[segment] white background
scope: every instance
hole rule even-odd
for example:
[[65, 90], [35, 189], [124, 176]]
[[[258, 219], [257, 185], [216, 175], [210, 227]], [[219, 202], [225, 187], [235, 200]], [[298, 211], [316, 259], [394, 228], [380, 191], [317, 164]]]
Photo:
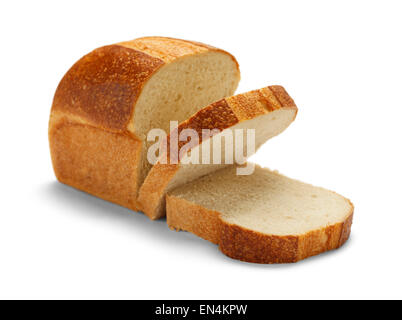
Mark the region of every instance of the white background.
[[[0, 257], [0, 298], [75, 298], [198, 299], [361, 298], [402, 298], [402, 256], [401, 252], [402, 214], [401, 198], [402, 78], [402, 9], [400, 1], [150, 1], [71, 1], [2, 1], [0, 5], [1, 158]], [[355, 217], [350, 241], [341, 249], [291, 265], [255, 265], [232, 260], [221, 254], [216, 246], [187, 233], [170, 231], [163, 220], [152, 222], [143, 215], [103, 201], [57, 183], [52, 170], [47, 142], [47, 122], [54, 92], [61, 77], [76, 60], [96, 47], [147, 35], [160, 35], [196, 40], [220, 47], [234, 54], [240, 63], [242, 78], [238, 93], [276, 83], [285, 86], [299, 107], [298, 117], [287, 131], [267, 143], [253, 159], [257, 162], [295, 178], [334, 190], [350, 198], [355, 204]]]

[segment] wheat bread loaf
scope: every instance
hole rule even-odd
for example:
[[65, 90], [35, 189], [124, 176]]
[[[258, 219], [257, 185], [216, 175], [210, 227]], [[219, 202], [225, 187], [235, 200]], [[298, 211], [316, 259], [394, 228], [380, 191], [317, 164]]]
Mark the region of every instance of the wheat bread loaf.
[[189, 231], [202, 238], [217, 244], [222, 252], [232, 258], [255, 263], [291, 263], [330, 250], [338, 248], [344, 244], [350, 235], [353, 213], [353, 205], [349, 200], [333, 192], [291, 179], [265, 168], [257, 167], [252, 175], [237, 175], [233, 165], [203, 177], [169, 192], [166, 197], [167, 213], [167, 223], [171, 229]]
[[238, 65], [234, 57], [225, 51], [199, 43], [169, 38], [155, 37], [147, 37], [98, 48], [75, 63], [62, 79], [55, 93], [49, 124], [49, 138], [52, 161], [55, 173], [59, 181], [120, 205], [137, 210], [137, 202], [138, 190], [151, 166], [146, 159], [148, 144], [146, 137], [148, 131], [153, 128], [169, 129], [169, 120], [183, 121], [205, 105], [234, 93], [240, 78]]
[[[244, 136], [240, 144], [235, 143], [229, 153], [236, 153], [240, 150], [244, 151], [241, 156], [242, 160], [253, 153], [248, 153], [247, 137], [245, 137], [247, 129], [255, 129], [255, 145], [254, 152], [265, 142], [285, 130], [295, 118], [297, 113], [297, 108], [294, 102], [282, 86], [270, 86], [264, 88], [222, 99], [204, 108], [178, 126], [175, 133], [177, 137], [187, 129], [194, 129], [198, 134], [199, 138], [196, 144], [191, 146], [190, 151], [197, 151], [200, 160], [198, 164], [184, 163], [181, 158], [177, 157], [177, 163], [172, 163], [172, 154], [167, 149], [167, 163], [158, 162], [153, 166], [140, 189], [138, 201], [143, 212], [152, 219], [157, 219], [165, 216], [165, 196], [166, 192], [209, 173], [233, 164], [226, 161], [226, 146], [223, 142], [218, 148], [211, 147], [217, 145], [210, 140], [221, 140], [228, 131], [235, 132], [239, 129], [243, 129]], [[210, 147], [205, 148], [210, 151], [210, 160], [216, 152], [221, 155], [221, 163], [215, 164], [211, 162], [207, 164], [202, 164], [203, 149], [207, 142]], [[202, 129], [217, 129], [221, 132], [210, 137], [202, 137]], [[232, 160], [236, 160], [232, 154]]]

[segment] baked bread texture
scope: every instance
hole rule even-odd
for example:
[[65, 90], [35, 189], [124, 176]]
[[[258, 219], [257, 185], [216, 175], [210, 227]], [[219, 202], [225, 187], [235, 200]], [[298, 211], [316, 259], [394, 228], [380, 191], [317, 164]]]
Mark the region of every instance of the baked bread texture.
[[[297, 108], [292, 99], [282, 86], [270, 86], [264, 88], [222, 99], [204, 108], [178, 126], [177, 130], [170, 133], [179, 136], [185, 129], [194, 129], [198, 134], [198, 142], [190, 147], [190, 151], [199, 155], [197, 164], [185, 162], [176, 153], [172, 155], [168, 147], [166, 163], [157, 162], [150, 171], [140, 190], [138, 199], [143, 212], [152, 219], [157, 219], [165, 216], [165, 193], [209, 173], [234, 164], [236, 156], [232, 155], [241, 152], [240, 161], [252, 155], [264, 142], [280, 133], [288, 127], [296, 117]], [[226, 161], [225, 156], [227, 155], [226, 144], [215, 144], [215, 141], [220, 140], [226, 135], [231, 130], [230, 140], [239, 130], [243, 136], [240, 143], [234, 142], [233, 147], [227, 151], [234, 162]], [[246, 135], [247, 129], [254, 129], [255, 135], [255, 146], [254, 150], [248, 150], [246, 155], [244, 151], [249, 148]], [[214, 164], [212, 160], [206, 164], [202, 164], [203, 152], [207, 143], [206, 149], [211, 156], [206, 157], [210, 160], [219, 152], [221, 162]], [[219, 129], [218, 133], [211, 136], [203, 137], [201, 129]], [[171, 158], [176, 156], [174, 164]], [[219, 146], [216, 150], [211, 146]]]
[[350, 234], [354, 208], [349, 200], [333, 192], [288, 178], [275, 172], [256, 166], [253, 175], [236, 175], [235, 167], [231, 166], [218, 171], [169, 192], [166, 197], [167, 213], [167, 223], [171, 229], [189, 231], [207, 240], [219, 245], [220, 250], [229, 257], [248, 262], [271, 264], [272, 263], [289, 263], [298, 261], [341, 246], [346, 242]]
[[[99, 48], [86, 55], [74, 64], [60, 82], [54, 97], [49, 123], [49, 143], [54, 172], [60, 182], [136, 211], [143, 211], [150, 219], [157, 219], [166, 215], [169, 228], [191, 232], [218, 245], [223, 253], [232, 258], [255, 263], [291, 263], [342, 246], [350, 236], [354, 207], [349, 200], [333, 192], [288, 178], [276, 172], [254, 165], [252, 174], [239, 174], [239, 170], [250, 166], [246, 161], [263, 143], [285, 130], [294, 121], [298, 108], [282, 86], [271, 86], [233, 96], [240, 79], [238, 63], [232, 55], [222, 50], [201, 43], [164, 37], [146, 37]], [[147, 138], [153, 128], [169, 134], [158, 151], [158, 160], [153, 167], [148, 155], [157, 144]], [[178, 137], [176, 150], [172, 151], [171, 136]], [[171, 132], [171, 121], [177, 121], [180, 125]], [[253, 148], [248, 139], [249, 131], [253, 133]], [[187, 131], [193, 132], [197, 140], [185, 135]], [[204, 130], [212, 130], [210, 135], [204, 136]], [[232, 140], [231, 149], [225, 142]], [[239, 131], [242, 139], [236, 141]], [[182, 154], [182, 147], [188, 147]]]
[[58, 181], [134, 210], [138, 209], [137, 197], [139, 188], [151, 167], [146, 158], [149, 145], [146, 138], [148, 131], [153, 128], [160, 128], [168, 132], [170, 120], [183, 121], [203, 107], [224, 97], [232, 95], [237, 87], [240, 77], [238, 65], [234, 57], [225, 51], [199, 43], [177, 39], [157, 37], [147, 37], [99, 48], [86, 55], [73, 65], [60, 82], [54, 97], [49, 124], [49, 140], [53, 167]]

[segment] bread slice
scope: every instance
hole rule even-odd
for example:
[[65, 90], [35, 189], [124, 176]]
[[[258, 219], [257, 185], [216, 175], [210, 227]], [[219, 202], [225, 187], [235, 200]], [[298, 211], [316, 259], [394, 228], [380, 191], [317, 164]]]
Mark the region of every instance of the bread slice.
[[[237, 129], [255, 129], [255, 149], [247, 154], [242, 154], [243, 158], [250, 155], [269, 139], [277, 135], [287, 128], [294, 119], [297, 113], [297, 108], [292, 99], [282, 86], [270, 86], [262, 89], [248, 92], [220, 100], [204, 108], [187, 120], [180, 124], [175, 134], [179, 135], [185, 129], [195, 129], [199, 137], [198, 144], [193, 145], [191, 151], [197, 151], [201, 159], [205, 144], [216, 145], [209, 140], [220, 140], [229, 130], [233, 132]], [[143, 212], [152, 219], [157, 219], [165, 215], [165, 195], [169, 190], [229, 165], [224, 156], [227, 150], [222, 142], [222, 148], [214, 149], [207, 147], [211, 154], [210, 160], [216, 152], [221, 155], [222, 164], [189, 164], [179, 159], [178, 163], [173, 163], [171, 153], [167, 155], [167, 163], [157, 162], [149, 173], [139, 192], [139, 203]], [[218, 129], [222, 132], [212, 137], [204, 138], [201, 133], [202, 129]], [[247, 140], [244, 136], [242, 143], [237, 144], [228, 152], [235, 153], [247, 149], [246, 144]]]
[[232, 258], [255, 263], [291, 263], [344, 245], [350, 234], [353, 214], [353, 205], [349, 200], [333, 192], [288, 178], [275, 172], [257, 166], [253, 175], [236, 175], [235, 167], [229, 167], [199, 179], [176, 189], [167, 195], [167, 222], [170, 228], [189, 231], [218, 245], [222, 252]]
[[151, 166], [146, 159], [148, 144], [146, 137], [149, 130], [153, 128], [169, 129], [169, 120], [183, 121], [205, 105], [234, 93], [240, 78], [238, 65], [234, 57], [225, 51], [199, 43], [176, 39], [157, 37], [147, 37], [98, 48], [82, 58], [68, 71], [61, 81], [55, 94], [49, 124], [49, 141], [54, 171], [59, 181], [120, 205], [137, 210], [137, 202], [138, 190]]

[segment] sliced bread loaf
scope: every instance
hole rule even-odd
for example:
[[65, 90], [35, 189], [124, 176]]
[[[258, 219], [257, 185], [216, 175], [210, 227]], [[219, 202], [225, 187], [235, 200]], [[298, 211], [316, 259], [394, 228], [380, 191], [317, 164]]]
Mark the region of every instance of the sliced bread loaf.
[[251, 175], [236, 175], [236, 169], [232, 166], [206, 176], [169, 192], [166, 198], [167, 212], [167, 223], [172, 229], [189, 231], [218, 245], [222, 252], [232, 258], [255, 263], [285, 263], [294, 262], [344, 245], [350, 234], [353, 214], [353, 205], [349, 200], [333, 192], [294, 180], [267, 169], [256, 166], [255, 172]]
[[[138, 200], [143, 212], [152, 219], [157, 219], [165, 215], [165, 196], [166, 192], [209, 173], [215, 171], [231, 164], [225, 157], [237, 158], [232, 155], [242, 151], [241, 158], [243, 159], [253, 153], [265, 142], [285, 130], [295, 118], [297, 112], [297, 108], [292, 99], [282, 86], [270, 86], [265, 88], [226, 98], [209, 105], [179, 125], [177, 129], [168, 137], [168, 142], [173, 133], [179, 136], [185, 129], [194, 129], [197, 133], [199, 138], [196, 144], [191, 146], [191, 151], [199, 155], [199, 159], [203, 159], [203, 153], [206, 149], [210, 155], [209, 159], [213, 158], [215, 154], [219, 153], [222, 162], [218, 163], [201, 164], [184, 163], [183, 158], [178, 157], [177, 154], [171, 154], [167, 149], [167, 163], [157, 162], [146, 178], [140, 190]], [[247, 138], [243, 137], [240, 143], [234, 142], [233, 148], [229, 149], [223, 144], [214, 150], [213, 146], [219, 145], [209, 140], [221, 140], [229, 131], [234, 132], [238, 129], [243, 129], [242, 134], [246, 135], [247, 129], [255, 129], [254, 149], [250, 151], [250, 146], [247, 142]], [[207, 137], [202, 136], [202, 129], [218, 129], [220, 133]], [[171, 161], [174, 156], [177, 162]], [[207, 149], [203, 148], [208, 143]], [[243, 151], [247, 149], [247, 154]], [[236, 136], [233, 132], [232, 137]]]
[[54, 171], [59, 181], [134, 210], [138, 209], [137, 201], [138, 190], [151, 166], [146, 157], [148, 146], [146, 139], [148, 131], [153, 128], [169, 129], [169, 120], [183, 121], [205, 105], [234, 93], [240, 78], [238, 65], [233, 56], [222, 50], [198, 43], [176, 39], [157, 37], [147, 37], [98, 48], [80, 59], [66, 74], [61, 81], [55, 94], [49, 124], [49, 141]]

